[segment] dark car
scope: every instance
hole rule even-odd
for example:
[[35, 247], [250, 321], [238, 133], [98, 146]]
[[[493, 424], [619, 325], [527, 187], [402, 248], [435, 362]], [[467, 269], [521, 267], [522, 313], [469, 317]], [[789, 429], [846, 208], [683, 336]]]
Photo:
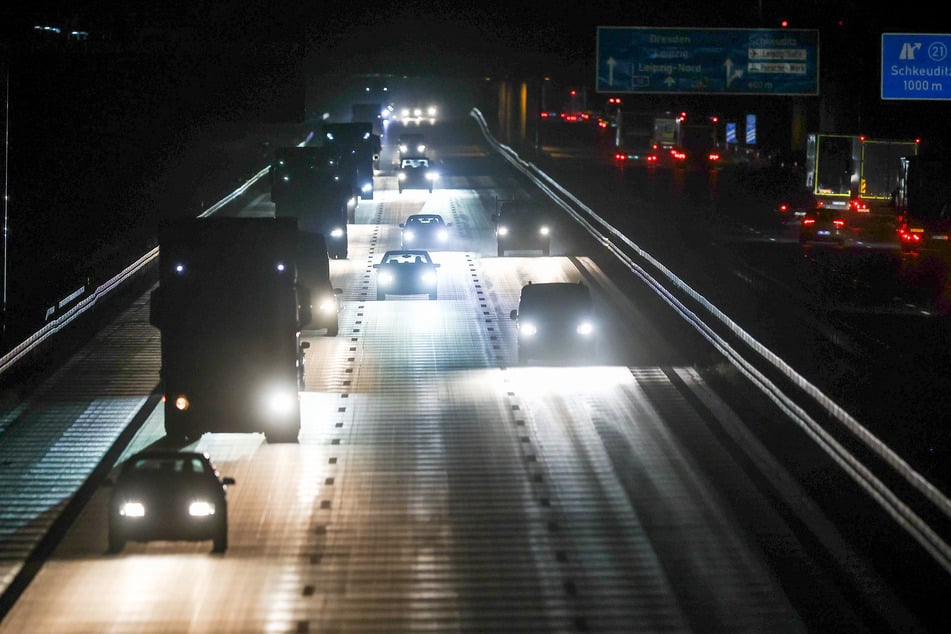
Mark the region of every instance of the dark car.
[[404, 189], [427, 189], [431, 194], [435, 184], [439, 177], [438, 172], [430, 166], [428, 159], [424, 158], [410, 158], [401, 160], [399, 169], [397, 173], [398, 183], [398, 189], [401, 194]]
[[841, 244], [845, 241], [847, 228], [846, 211], [841, 209], [819, 206], [805, 211], [800, 223], [799, 243], [818, 242], [829, 242]]
[[541, 251], [544, 256], [550, 255], [550, 244], [551, 234], [548, 216], [544, 208], [536, 204], [523, 201], [502, 201], [499, 207], [499, 212], [495, 215], [498, 257], [503, 257], [508, 251]]
[[509, 316], [517, 322], [517, 357], [520, 364], [533, 360], [556, 360], [569, 363], [592, 360], [595, 356], [596, 334], [590, 290], [583, 283], [559, 282], [534, 284], [530, 282], [521, 289], [518, 309], [512, 310]]
[[437, 300], [437, 279], [436, 270], [440, 265], [432, 261], [430, 255], [426, 250], [412, 249], [394, 250], [385, 252], [380, 262], [372, 266], [376, 269], [377, 300], [385, 300], [387, 295], [406, 295], [427, 294], [430, 300]]
[[400, 224], [401, 232], [401, 247], [432, 250], [445, 249], [449, 244], [449, 230], [451, 223], [446, 223], [440, 214], [414, 214], [409, 216], [405, 222]]
[[419, 133], [403, 133], [399, 135], [398, 144], [398, 154], [401, 161], [406, 158], [427, 158], [426, 145], [424, 139], [424, 135]]
[[298, 234], [298, 262], [297, 283], [307, 289], [310, 300], [311, 321], [304, 325], [313, 330], [325, 330], [327, 336], [337, 336], [339, 328], [339, 313], [340, 307], [338, 298], [343, 289], [334, 288], [331, 281], [328, 249], [324, 234], [301, 231]]
[[235, 479], [228, 477], [222, 478], [206, 453], [151, 449], [136, 453], [124, 463], [114, 484], [109, 505], [108, 536], [108, 548], [111, 553], [119, 553], [128, 541], [179, 540], [194, 541], [213, 540], [213, 552], [224, 553], [228, 544], [228, 527], [226, 494], [227, 486], [235, 484]]

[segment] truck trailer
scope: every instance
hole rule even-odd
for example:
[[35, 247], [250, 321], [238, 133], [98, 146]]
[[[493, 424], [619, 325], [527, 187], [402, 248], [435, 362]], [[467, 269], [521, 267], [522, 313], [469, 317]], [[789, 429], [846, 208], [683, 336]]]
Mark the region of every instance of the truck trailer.
[[324, 235], [329, 256], [335, 259], [345, 259], [348, 255], [348, 224], [354, 221], [356, 202], [351, 195], [350, 186], [345, 182], [346, 174], [336, 148], [314, 146], [276, 148], [270, 172], [271, 178], [271, 200], [275, 206], [275, 216], [295, 218], [300, 231]]
[[822, 207], [841, 209], [861, 213], [891, 213], [894, 195], [899, 185], [902, 158], [917, 156], [919, 143], [915, 140], [874, 139], [859, 135], [811, 134], [807, 137], [805, 185]]
[[309, 345], [299, 339], [302, 325], [310, 322], [308, 292], [296, 283], [298, 226], [293, 218], [222, 218], [185, 219], [167, 222], [159, 226], [159, 284], [151, 293], [150, 323], [161, 331], [161, 374], [166, 435], [175, 442], [190, 442], [206, 432], [263, 432], [269, 442], [296, 442], [300, 428], [299, 392], [304, 386], [304, 351]]

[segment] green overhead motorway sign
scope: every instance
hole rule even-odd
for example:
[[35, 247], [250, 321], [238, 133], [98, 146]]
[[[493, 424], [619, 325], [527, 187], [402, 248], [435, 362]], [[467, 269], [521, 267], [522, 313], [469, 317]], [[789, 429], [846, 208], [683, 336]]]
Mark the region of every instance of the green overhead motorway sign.
[[651, 27], [597, 27], [597, 91], [603, 93], [670, 93], [768, 95], [818, 95], [819, 35], [817, 30], [655, 28]]

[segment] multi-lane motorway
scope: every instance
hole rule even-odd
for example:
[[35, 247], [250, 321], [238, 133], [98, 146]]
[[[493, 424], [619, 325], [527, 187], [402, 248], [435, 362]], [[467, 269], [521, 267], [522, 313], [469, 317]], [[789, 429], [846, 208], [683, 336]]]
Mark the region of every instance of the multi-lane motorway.
[[[114, 440], [123, 445], [120, 458], [163, 439], [161, 409], [151, 397], [158, 380], [159, 334], [148, 323], [147, 293], [36, 393], [5, 407], [0, 439], [4, 471], [32, 496], [11, 512], [9, 489], [3, 492], [5, 580], [17, 597], [0, 624], [0, 632], [357, 632], [926, 631], [938, 621], [922, 609], [935, 603], [927, 590], [906, 588], [866, 552], [861, 544], [891, 534], [886, 514], [855, 500], [853, 509], [882, 526], [873, 538], [841, 525], [788, 461], [811, 461], [811, 476], [852, 496], [848, 477], [769, 399], [750, 387], [698, 330], [635, 275], [619, 278], [587, 234], [559, 221], [550, 258], [528, 253], [497, 258], [492, 214], [498, 197], [545, 195], [484, 142], [473, 119], [425, 128], [443, 176], [441, 189], [398, 192], [386, 146], [374, 200], [360, 202], [350, 234], [350, 258], [330, 262], [334, 286], [343, 289], [338, 337], [303, 332], [309, 342], [300, 444], [267, 444], [260, 434], [207, 434], [190, 447], [208, 452], [223, 473], [238, 481], [229, 491], [230, 546], [223, 556], [210, 554], [210, 543], [131, 543], [119, 555], [106, 555], [105, 504], [109, 493], [94, 477], [71, 525], [49, 542], [50, 553], [21, 569], [24, 535], [42, 532], [70, 496], [56, 487], [79, 487]], [[581, 281], [593, 288], [600, 332], [596, 365], [516, 365], [515, 330], [509, 314], [527, 281]], [[399, 225], [409, 214], [433, 212], [453, 223], [452, 249], [433, 253], [439, 267], [439, 299], [400, 296], [377, 302], [373, 266], [385, 250], [399, 246]], [[259, 193], [237, 211], [244, 216], [274, 214], [266, 193]], [[944, 574], [934, 562], [922, 575]], [[917, 552], [906, 564], [931, 560]]]

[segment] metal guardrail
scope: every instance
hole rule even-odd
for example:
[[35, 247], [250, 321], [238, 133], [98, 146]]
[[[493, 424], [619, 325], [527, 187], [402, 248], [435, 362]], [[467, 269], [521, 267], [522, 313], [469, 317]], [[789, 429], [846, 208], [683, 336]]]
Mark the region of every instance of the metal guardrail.
[[482, 113], [475, 108], [469, 113], [478, 123], [487, 142], [512, 165], [527, 177], [619, 260], [646, 283], [669, 305], [689, 323], [792, 420], [863, 489], [947, 571], [951, 574], [951, 546], [917, 514], [788, 395], [716, 332], [698, 315], [675, 297], [673, 293], [631, 257], [628, 251], [650, 264], [667, 283], [688, 296], [748, 347], [804, 392], [834, 420], [839, 423], [888, 465], [947, 518], [951, 519], [951, 500], [834, 401], [677, 276], [659, 261], [620, 232], [534, 164], [523, 160], [513, 149], [494, 138]]

